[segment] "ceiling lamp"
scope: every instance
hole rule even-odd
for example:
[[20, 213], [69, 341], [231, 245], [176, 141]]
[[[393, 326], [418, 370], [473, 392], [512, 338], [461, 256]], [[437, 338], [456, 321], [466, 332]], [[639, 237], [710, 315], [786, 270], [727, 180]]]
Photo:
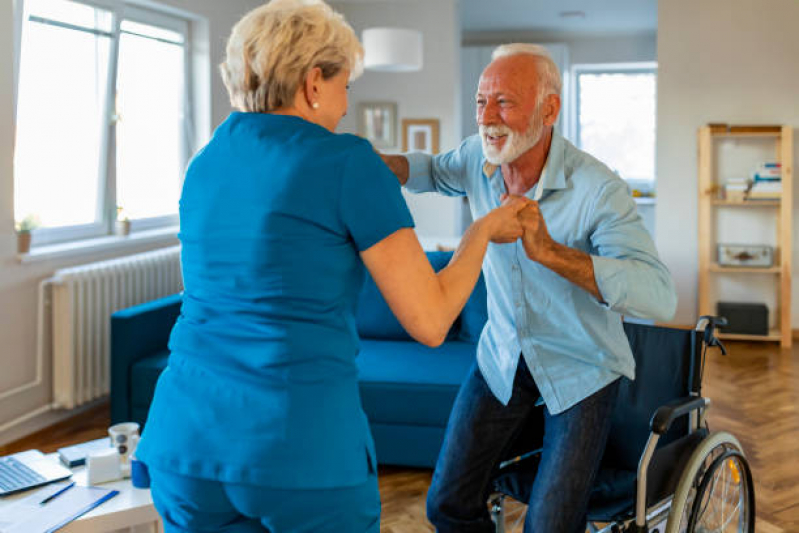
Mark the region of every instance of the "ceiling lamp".
[[421, 32], [415, 30], [396, 28], [379, 27], [363, 30], [363, 44], [365, 52], [364, 63], [364, 68], [368, 70], [386, 72], [410, 72], [422, 70], [423, 61], [423, 44]]

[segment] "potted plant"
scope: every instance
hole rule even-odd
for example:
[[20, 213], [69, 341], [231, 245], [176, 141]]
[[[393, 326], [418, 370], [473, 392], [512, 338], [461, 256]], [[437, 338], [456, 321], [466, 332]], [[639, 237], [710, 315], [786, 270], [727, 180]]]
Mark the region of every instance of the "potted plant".
[[121, 206], [117, 206], [116, 211], [117, 211], [116, 230], [116, 235], [126, 236], [130, 234], [131, 226], [131, 222], [129, 218], [124, 210]]
[[24, 219], [16, 222], [15, 227], [17, 235], [17, 250], [19, 254], [25, 254], [30, 252], [32, 236], [32, 231], [40, 226], [39, 218], [35, 215], [27, 215]]

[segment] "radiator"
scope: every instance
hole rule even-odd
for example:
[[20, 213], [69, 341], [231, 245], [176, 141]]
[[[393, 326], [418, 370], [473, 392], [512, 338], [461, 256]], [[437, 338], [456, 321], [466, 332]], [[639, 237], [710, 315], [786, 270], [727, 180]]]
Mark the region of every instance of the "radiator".
[[182, 291], [182, 279], [180, 265], [180, 246], [58, 270], [50, 280], [51, 311], [53, 368], [53, 396], [56, 407], [72, 408], [106, 395], [110, 392], [110, 315], [118, 310]]

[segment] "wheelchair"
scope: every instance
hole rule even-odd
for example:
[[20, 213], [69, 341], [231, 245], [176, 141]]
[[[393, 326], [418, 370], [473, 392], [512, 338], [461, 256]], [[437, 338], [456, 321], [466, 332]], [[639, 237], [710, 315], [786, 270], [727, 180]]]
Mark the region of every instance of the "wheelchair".
[[[624, 326], [636, 363], [636, 381], [625, 380], [621, 383], [607, 446], [591, 494], [587, 515], [587, 529], [593, 533], [755, 533], [755, 499], [752, 475], [741, 444], [732, 434], [722, 431], [710, 431], [704, 417], [711, 401], [701, 395], [704, 360], [709, 348], [718, 347], [725, 356], [726, 350], [715, 334], [715, 328], [726, 326], [726, 320], [719, 317], [702, 316], [695, 330], [683, 330], [629, 323]], [[510, 458], [499, 465], [488, 506], [498, 533], [522, 532], [525, 513], [520, 505], [513, 514], [507, 510], [508, 497], [522, 503], [528, 502], [541, 452], [542, 435], [529, 430], [515, 439]]]

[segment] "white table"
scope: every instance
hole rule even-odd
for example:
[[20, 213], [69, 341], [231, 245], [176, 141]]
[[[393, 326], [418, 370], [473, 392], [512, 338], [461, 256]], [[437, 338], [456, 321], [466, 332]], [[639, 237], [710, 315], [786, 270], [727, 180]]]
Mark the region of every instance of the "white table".
[[[163, 529], [160, 518], [153, 504], [149, 489], [139, 489], [132, 486], [130, 479], [104, 483], [98, 486], [119, 491], [119, 494], [108, 500], [58, 531], [61, 533], [104, 533], [120, 531], [142, 533], [162, 533]], [[72, 479], [78, 485], [87, 485], [85, 467], [77, 467], [72, 469], [73, 473]], [[4, 508], [17, 500], [28, 496], [33, 491], [27, 491], [22, 493], [0, 499], [0, 514]], [[46, 456], [50, 460], [58, 462], [58, 455], [54, 453]]]

